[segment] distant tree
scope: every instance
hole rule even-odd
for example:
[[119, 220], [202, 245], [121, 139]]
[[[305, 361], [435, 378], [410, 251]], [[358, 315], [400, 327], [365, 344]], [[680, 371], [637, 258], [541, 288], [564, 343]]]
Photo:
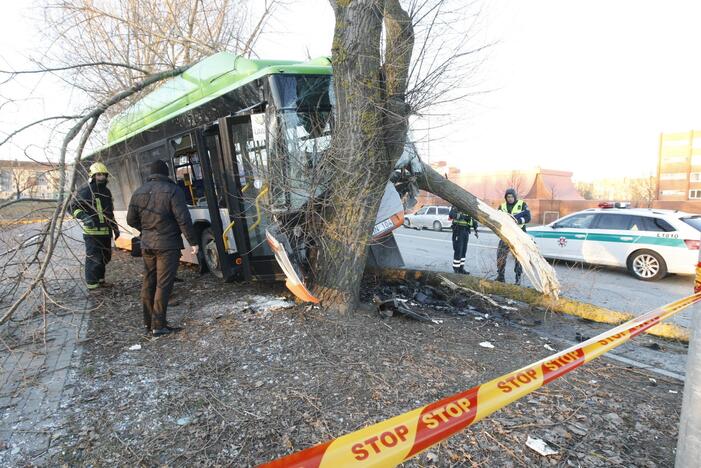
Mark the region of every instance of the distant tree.
[[631, 179], [629, 182], [628, 188], [630, 195], [630, 201], [641, 207], [651, 208], [654, 201], [657, 197], [657, 178], [651, 175], [643, 178]]
[[575, 182], [575, 188], [584, 199], [589, 200], [594, 199], [594, 187], [593, 183], [585, 182]]

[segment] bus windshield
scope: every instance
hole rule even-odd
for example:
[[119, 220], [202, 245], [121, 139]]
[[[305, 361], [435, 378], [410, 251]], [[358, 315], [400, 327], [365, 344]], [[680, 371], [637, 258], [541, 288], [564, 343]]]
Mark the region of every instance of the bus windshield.
[[323, 189], [323, 183], [315, 170], [324, 153], [330, 148], [333, 119], [332, 111], [333, 91], [331, 76], [277, 75], [271, 77], [271, 88], [273, 100], [273, 108], [277, 115], [276, 121], [279, 126], [276, 136], [280, 143], [270, 147], [275, 153], [275, 160], [282, 165], [278, 174], [284, 177], [284, 189], [289, 195], [288, 205], [290, 210], [298, 210], [311, 197], [319, 195]]

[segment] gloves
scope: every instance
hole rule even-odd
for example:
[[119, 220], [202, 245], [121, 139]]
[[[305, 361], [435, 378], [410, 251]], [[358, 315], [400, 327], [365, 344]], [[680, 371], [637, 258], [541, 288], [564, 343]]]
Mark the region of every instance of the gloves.
[[112, 235], [113, 233], [114, 240], [116, 240], [120, 237], [120, 233], [119, 229], [116, 228], [112, 230]]
[[474, 232], [475, 238], [479, 238], [479, 235], [476, 229]]

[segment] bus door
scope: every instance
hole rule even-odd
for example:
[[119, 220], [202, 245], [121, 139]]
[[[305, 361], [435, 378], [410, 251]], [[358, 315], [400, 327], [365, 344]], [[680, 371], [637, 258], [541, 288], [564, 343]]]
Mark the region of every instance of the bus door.
[[[197, 206], [208, 209], [210, 227], [203, 232], [201, 242], [202, 255], [198, 257], [198, 262], [204, 261], [211, 272], [227, 281], [232, 281], [243, 273], [242, 269], [241, 250], [237, 242], [232, 245], [227, 229], [231, 222], [230, 212], [227, 200], [226, 186], [222, 182], [221, 154], [222, 150], [219, 141], [218, 129], [216, 125], [206, 129], [199, 129], [194, 132], [196, 155], [188, 155], [188, 161], [182, 160], [184, 167], [188, 167], [187, 171], [182, 171], [183, 178], [177, 183], [188, 190]], [[192, 164], [196, 157], [197, 165]]]
[[[221, 148], [222, 183], [226, 188], [230, 213], [233, 223], [232, 229], [243, 261], [251, 275], [261, 279], [272, 279], [281, 274], [273, 253], [266, 240], [265, 232], [270, 223], [270, 215], [266, 202], [270, 189], [267, 173], [268, 158], [266, 145], [263, 114], [223, 118], [219, 120], [219, 141], [225, 142]], [[254, 132], [253, 118], [259, 131]]]

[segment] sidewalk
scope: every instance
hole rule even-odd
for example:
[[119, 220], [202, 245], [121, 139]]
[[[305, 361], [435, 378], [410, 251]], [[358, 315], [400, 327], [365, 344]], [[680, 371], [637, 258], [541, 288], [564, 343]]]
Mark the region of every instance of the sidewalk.
[[72, 394], [75, 380], [75, 370], [80, 362], [82, 349], [81, 344], [86, 335], [89, 297], [76, 302], [76, 307], [81, 306], [78, 310], [66, 312], [62, 316], [49, 315], [45, 339], [42, 332], [44, 326], [42, 317], [24, 325], [23, 329], [32, 331], [21, 336], [21, 341], [9, 348], [4, 342], [0, 358], [2, 365], [0, 383], [0, 465], [17, 466], [27, 464], [41, 464], [49, 449], [63, 434], [62, 421], [58, 416], [60, 404], [68, 396]]

